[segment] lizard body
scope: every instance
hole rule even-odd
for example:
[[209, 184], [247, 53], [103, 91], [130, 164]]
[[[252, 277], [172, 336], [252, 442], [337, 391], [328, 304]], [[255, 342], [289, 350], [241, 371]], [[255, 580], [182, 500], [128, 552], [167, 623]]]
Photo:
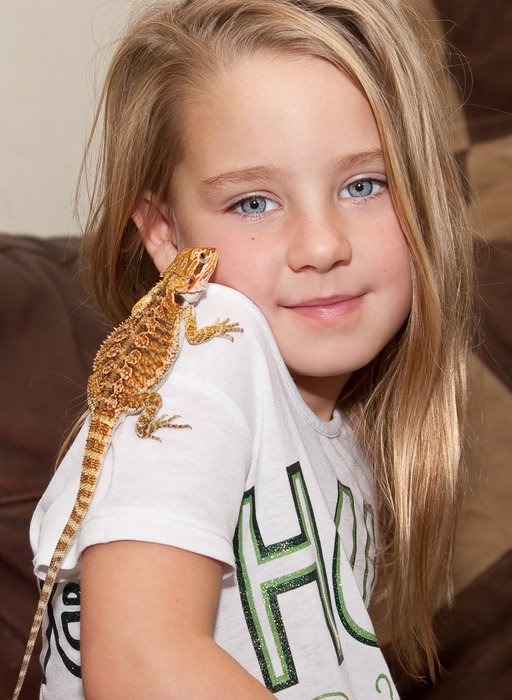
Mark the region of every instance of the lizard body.
[[154, 433], [159, 428], [190, 428], [189, 425], [174, 422], [179, 416], [157, 416], [162, 400], [157, 390], [169, 373], [179, 354], [185, 335], [189, 343], [198, 344], [217, 336], [233, 339], [230, 333], [243, 331], [236, 322], [230, 323], [228, 319], [198, 329], [192, 304], [197, 300], [204, 290], [217, 262], [217, 250], [212, 248], [187, 248], [180, 251], [171, 265], [162, 273], [160, 281], [134, 305], [130, 316], [112, 332], [102, 344], [94, 360], [92, 373], [88, 380], [87, 397], [91, 420], [87, 436], [78, 491], [71, 513], [54, 550], [41, 591], [12, 700], [18, 699], [47, 605], [64, 557], [83, 520], [90, 505], [102, 464], [116, 426], [126, 414], [140, 413], [135, 428], [138, 436], [160, 440]]

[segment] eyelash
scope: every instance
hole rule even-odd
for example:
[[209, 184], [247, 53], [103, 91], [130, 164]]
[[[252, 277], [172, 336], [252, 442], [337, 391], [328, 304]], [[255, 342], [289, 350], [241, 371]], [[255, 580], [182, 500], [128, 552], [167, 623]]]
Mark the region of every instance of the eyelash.
[[[351, 182], [341, 189], [339, 197], [341, 199], [350, 199], [353, 203], [358, 205], [366, 203], [370, 200], [380, 195], [387, 184], [387, 182], [384, 178], [380, 179], [375, 177], [362, 177]], [[349, 197], [342, 197], [341, 193], [349, 188], [366, 183], [370, 183], [372, 187], [372, 192], [365, 196], [357, 197], [353, 196]], [[376, 184], [379, 188], [376, 193], [373, 190], [373, 189]]]
[[241, 211], [236, 211], [245, 203], [254, 200], [265, 200], [274, 203], [276, 206], [269, 210], [272, 211], [280, 206], [269, 197], [262, 194], [254, 193], [243, 197], [229, 207], [229, 210], [245, 219], [256, 220], [264, 216], [268, 212], [267, 208], [262, 212], [249, 213]]
[[[366, 203], [371, 199], [380, 195], [387, 184], [386, 180], [373, 177], [364, 177], [355, 180], [349, 183], [339, 191], [339, 200], [350, 199], [353, 203], [358, 205]], [[253, 220], [257, 220], [266, 215], [269, 211], [273, 211], [279, 207], [276, 202], [269, 197], [262, 194], [254, 193], [243, 197], [230, 206], [228, 210], [246, 219]], [[352, 187], [370, 182], [373, 188], [376, 184], [380, 189], [365, 196], [357, 197], [353, 196], [345, 197], [340, 196], [342, 192]], [[246, 213], [240, 210], [244, 203], [252, 201], [263, 200], [277, 205], [268, 210], [267, 206], [263, 212]]]

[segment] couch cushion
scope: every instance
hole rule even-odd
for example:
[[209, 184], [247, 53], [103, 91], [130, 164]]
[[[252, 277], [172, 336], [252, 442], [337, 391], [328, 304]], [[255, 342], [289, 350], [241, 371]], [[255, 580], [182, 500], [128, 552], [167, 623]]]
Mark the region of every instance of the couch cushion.
[[[87, 302], [76, 269], [79, 239], [56, 238], [48, 239], [0, 234], [0, 366], [2, 370], [2, 398], [0, 406], [0, 696], [10, 698], [38, 597], [35, 580], [33, 576], [28, 536], [28, 524], [35, 505], [51, 476], [57, 451], [71, 425], [84, 408], [86, 382], [94, 355], [109, 326]], [[38, 664], [34, 660], [23, 696], [37, 698]]]

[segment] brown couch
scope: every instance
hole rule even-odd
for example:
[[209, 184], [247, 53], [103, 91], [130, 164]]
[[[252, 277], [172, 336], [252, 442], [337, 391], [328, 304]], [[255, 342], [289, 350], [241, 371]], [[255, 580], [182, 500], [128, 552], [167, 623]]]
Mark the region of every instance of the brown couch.
[[[44, 240], [22, 236], [0, 235], [0, 293], [1, 323], [0, 364], [3, 379], [0, 407], [0, 699], [11, 697], [39, 592], [31, 568], [31, 554], [28, 541], [28, 525], [32, 511], [51, 477], [57, 450], [73, 421], [84, 409], [85, 385], [95, 351], [108, 329], [107, 323], [84, 300], [84, 294], [76, 270], [78, 239], [55, 238]], [[34, 659], [21, 698], [34, 699], [38, 697], [39, 665]]]

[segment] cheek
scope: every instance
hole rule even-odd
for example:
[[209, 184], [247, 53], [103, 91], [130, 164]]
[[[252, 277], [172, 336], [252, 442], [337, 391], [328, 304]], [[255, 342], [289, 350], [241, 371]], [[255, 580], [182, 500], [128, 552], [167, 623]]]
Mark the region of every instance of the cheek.
[[387, 275], [391, 278], [404, 276], [411, 278], [411, 258], [408, 244], [395, 215], [381, 228], [381, 232], [377, 239], [373, 241], [373, 255], [375, 263], [380, 267], [382, 274]]
[[264, 263], [264, 256], [255, 250], [248, 250], [248, 246], [244, 246], [242, 251], [237, 245], [223, 246], [221, 242], [214, 243], [219, 251], [219, 260], [212, 281], [228, 286], [241, 292], [260, 307], [267, 296], [269, 291], [267, 279], [271, 278], [268, 267]]
[[368, 248], [369, 257], [367, 257], [371, 277], [375, 283], [386, 289], [388, 300], [392, 301], [398, 315], [407, 315], [411, 308], [412, 300], [412, 264], [409, 246], [395, 218], [394, 221], [390, 221], [387, 229], [383, 227], [379, 239], [373, 241], [373, 245]]
[[405, 318], [411, 310], [413, 289], [412, 276], [412, 262], [410, 252], [404, 237], [401, 234], [401, 239], [398, 244], [394, 249], [386, 267], [384, 274], [392, 291], [397, 308], [397, 313]]

